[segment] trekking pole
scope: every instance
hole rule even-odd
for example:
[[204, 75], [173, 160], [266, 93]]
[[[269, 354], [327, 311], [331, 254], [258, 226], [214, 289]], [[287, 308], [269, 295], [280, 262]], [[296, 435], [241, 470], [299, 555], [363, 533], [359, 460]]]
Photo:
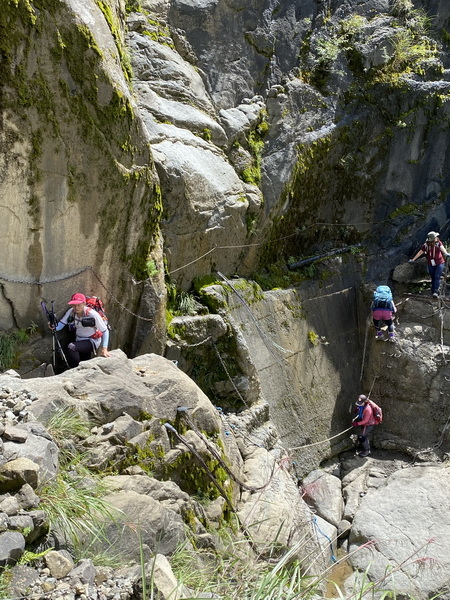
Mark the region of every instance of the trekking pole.
[[52, 299], [51, 304], [51, 311], [49, 311], [45, 302], [42, 300], [41, 305], [48, 322], [51, 327], [52, 333], [52, 360], [54, 369], [56, 369], [56, 352], [57, 350], [64, 363], [67, 368], [70, 368], [66, 357], [56, 333], [56, 328], [58, 321], [54, 309], [54, 302]]

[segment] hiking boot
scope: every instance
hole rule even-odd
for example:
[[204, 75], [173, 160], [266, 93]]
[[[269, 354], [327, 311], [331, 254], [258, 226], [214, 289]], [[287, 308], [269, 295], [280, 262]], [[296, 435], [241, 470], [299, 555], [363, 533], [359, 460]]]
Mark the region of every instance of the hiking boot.
[[370, 454], [370, 450], [364, 450], [360, 452], [358, 452], [358, 455], [361, 457], [366, 457]]
[[382, 340], [383, 336], [383, 332], [381, 331], [377, 331], [375, 339], [378, 340]]
[[393, 333], [389, 333], [389, 342], [395, 343], [395, 334]]
[[439, 296], [440, 295], [436, 292], [435, 292], [431, 295], [435, 298], [438, 298]]

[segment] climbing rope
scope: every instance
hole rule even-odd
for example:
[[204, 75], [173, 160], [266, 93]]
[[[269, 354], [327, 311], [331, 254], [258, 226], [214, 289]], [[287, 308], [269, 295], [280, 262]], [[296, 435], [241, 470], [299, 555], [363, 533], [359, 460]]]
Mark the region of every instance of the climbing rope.
[[110, 298], [120, 306], [124, 311], [141, 320], [150, 322], [155, 319], [144, 317], [132, 311], [125, 305], [118, 300], [107, 287], [90, 265], [77, 270], [51, 278], [45, 278], [37, 280], [33, 280], [22, 277], [14, 278], [0, 273], [0, 280], [1, 280], [11, 283], [17, 283], [31, 285], [38, 285], [40, 286], [58, 282], [75, 277], [87, 271], [91, 271], [92, 274]]
[[444, 349], [444, 317], [445, 301], [445, 297], [447, 282], [447, 278], [449, 266], [449, 262], [446, 260], [443, 276], [440, 281], [438, 303], [438, 307], [440, 323], [440, 344], [443, 362], [446, 364], [446, 353]]
[[211, 338], [212, 345], [219, 360], [225, 372], [235, 391], [242, 402], [246, 407], [246, 408], [250, 408], [249, 407], [247, 403], [239, 391], [234, 382], [227, 368], [225, 363], [222, 358], [215, 343]]
[[[230, 510], [232, 512], [238, 516], [235, 508], [224, 488], [217, 480], [205, 461], [196, 449], [181, 435], [178, 432], [171, 424], [166, 422], [164, 425], [176, 438], [179, 442], [186, 446], [191, 453], [195, 456], [202, 466], [205, 472], [224, 499]], [[246, 527], [241, 522], [239, 518], [238, 519], [239, 527], [247, 539], [253, 550], [257, 550], [251, 535]], [[238, 484], [249, 489], [261, 491], [268, 486], [273, 477], [276, 466], [274, 462], [271, 474], [268, 481], [264, 485], [259, 488], [251, 488], [240, 482]], [[227, 472], [231, 477], [231, 472], [221, 457], [219, 458], [217, 454], [213, 454], [217, 458], [222, 466], [222, 467], [226, 468]], [[196, 434], [200, 433], [200, 437], [205, 441], [204, 437], [197, 429]], [[207, 447], [210, 453], [212, 448], [207, 442]], [[240, 480], [235, 479], [236, 483]]]
[[[252, 247], [258, 247], [267, 243], [267, 240], [250, 244], [223, 246], [218, 246], [214, 245], [210, 250], [193, 260], [167, 273], [170, 275], [183, 269], [184, 269], [201, 260], [216, 250], [233, 249], [240, 249]], [[342, 228], [343, 224], [342, 223], [320, 222], [316, 222], [295, 231], [291, 234], [286, 235], [271, 241], [270, 243], [273, 244], [283, 241], [292, 237], [300, 235], [310, 229], [320, 227], [337, 227]], [[375, 222], [353, 222], [350, 226], [366, 226], [381, 225], [387, 222], [390, 222], [389, 219], [385, 219]]]
[[360, 378], [360, 382], [362, 381], [365, 363], [366, 350], [367, 344], [368, 333], [371, 325], [370, 320], [370, 314], [369, 316], [366, 323], [365, 337], [363, 351], [362, 363], [361, 367]]
[[294, 447], [289, 448], [290, 451], [303, 449], [307, 448], [324, 443], [336, 438], [353, 429], [353, 425], [345, 430], [329, 438], [320, 441], [305, 445]]
[[88, 267], [91, 271], [93, 275], [106, 292], [124, 311], [141, 320], [149, 322], [155, 321], [153, 318], [144, 317], [132, 311], [126, 306], [117, 299], [109, 290], [100, 279], [94, 271], [92, 267]]
[[178, 407], [178, 411], [182, 413], [188, 424], [192, 429], [202, 440], [205, 444], [208, 450], [221, 465], [222, 467], [228, 474], [240, 487], [249, 491], [257, 491], [264, 490], [270, 483], [273, 478], [275, 467], [275, 462], [273, 465], [272, 471], [266, 483], [259, 487], [249, 486], [243, 482], [233, 473], [214, 446], [210, 444], [209, 440], [206, 437], [196, 426], [187, 414], [188, 407]]
[[[272, 346], [281, 351], [285, 353], [289, 353], [290, 351], [277, 344], [263, 331], [259, 325], [248, 304], [242, 296], [233, 285], [230, 280], [225, 277], [222, 273], [218, 272], [217, 273], [219, 276], [232, 290], [236, 295], [250, 316], [258, 332], [266, 345], [266, 346], [273, 356], [279, 361], [280, 357], [273, 352]], [[266, 342], [270, 342], [268, 346]]]
[[45, 278], [37, 280], [34, 280], [23, 277], [19, 277], [15, 278], [0, 273], [0, 279], [12, 283], [17, 283], [31, 285], [41, 285], [53, 283], [61, 281], [72, 278], [88, 270], [92, 270], [92, 266], [87, 266], [82, 268], [75, 271], [57, 276], [53, 278]]
[[336, 563], [337, 561], [336, 557], [334, 555], [332, 547], [332, 541], [330, 537], [325, 533], [321, 530], [318, 524], [316, 515], [313, 518], [313, 524], [318, 533], [325, 537], [329, 543], [330, 548], [331, 556], [330, 555], [331, 562]]
[[190, 443], [185, 440], [183, 436], [179, 434], [175, 427], [174, 427], [169, 423], [165, 422], [164, 425], [177, 439], [180, 442], [187, 447], [192, 454], [198, 459], [200, 463], [203, 467], [206, 473], [213, 483], [218, 490], [220, 494], [224, 499], [232, 512], [236, 513], [236, 510], [231, 501], [228, 495], [222, 486], [217, 480], [202, 457], [197, 451]]

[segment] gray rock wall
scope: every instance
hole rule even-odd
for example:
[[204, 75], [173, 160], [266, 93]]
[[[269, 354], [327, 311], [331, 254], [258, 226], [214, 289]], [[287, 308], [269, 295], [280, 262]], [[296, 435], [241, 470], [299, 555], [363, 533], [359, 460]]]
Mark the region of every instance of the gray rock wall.
[[2, 247], [0, 322], [2, 328], [27, 327], [31, 321], [41, 322], [39, 300], [55, 300], [57, 310], [62, 311], [73, 292], [79, 291], [103, 297], [115, 323], [116, 343], [124, 343], [130, 326], [130, 315], [120, 310], [113, 297], [138, 308], [142, 286], [133, 290], [132, 280], [146, 277], [146, 261], [152, 258], [160, 272], [162, 259], [158, 239], [158, 224], [161, 206], [157, 178], [130, 88], [125, 52], [120, 33], [124, 16], [119, 6], [116, 13], [103, 13], [95, 2], [67, 2], [25, 7], [9, 3], [2, 15], [2, 53], [7, 57], [2, 66], [2, 121], [0, 155], [1, 216], [0, 235]]
[[[242, 401], [253, 404], [256, 398], [251, 390], [257, 391], [259, 400], [268, 404], [269, 420], [273, 424], [283, 446], [287, 449], [295, 463], [298, 476], [302, 476], [320, 465], [323, 460], [349, 445], [349, 433], [330, 439], [351, 426], [350, 409], [355, 397], [360, 393], [363, 347], [358, 332], [358, 307], [359, 299], [358, 283], [360, 264], [352, 258], [348, 260], [331, 259], [328, 265], [331, 271], [335, 268], [339, 274], [331, 274], [319, 285], [313, 282], [306, 282], [291, 290], [277, 290], [255, 293], [249, 283], [231, 279], [232, 290], [226, 282], [227, 292], [219, 292], [219, 285], [204, 289], [204, 293], [214, 298], [221, 294], [227, 308], [219, 310], [226, 322], [230, 323], [240, 353], [234, 359], [242, 373], [251, 381], [256, 379], [257, 388], [247, 388], [247, 394], [243, 391]], [[221, 357], [231, 357], [222, 350]], [[265, 428], [261, 422], [254, 429]], [[236, 404], [243, 409], [241, 401]], [[238, 382], [238, 375], [232, 380]]]
[[400, 296], [396, 299], [400, 307], [397, 328], [397, 342], [395, 346], [374, 340], [373, 327], [368, 334], [366, 364], [364, 375], [366, 393], [372, 388], [372, 398], [384, 408], [384, 424], [376, 429], [377, 444], [383, 448], [401, 450], [421, 459], [443, 458], [450, 449], [448, 430], [450, 387], [448, 360], [449, 324], [445, 308], [440, 311], [438, 301], [428, 300], [426, 296], [422, 300]]
[[[40, 297], [55, 299], [60, 307], [75, 288], [108, 296], [109, 310], [117, 325], [115, 342], [131, 353], [161, 349], [164, 343], [164, 302], [162, 252], [172, 281], [187, 291], [195, 278], [217, 269], [227, 273], [252, 274], [260, 262], [313, 253], [317, 250], [362, 240], [369, 257], [367, 278], [385, 280], [395, 264], [421, 240], [425, 230], [440, 229], [445, 235], [448, 206], [448, 46], [440, 31], [448, 21], [448, 9], [440, 2], [424, 2], [423, 8], [435, 17], [428, 32], [422, 28], [418, 5], [401, 11], [382, 0], [321, 6], [312, 3], [145, 1], [142, 12], [126, 14], [122, 2], [97, 3], [86, 0], [80, 5], [68, 2], [38, 8], [35, 12], [9, 7], [2, 18], [9, 35], [2, 40], [2, 51], [12, 59], [5, 64], [1, 188], [9, 203], [3, 205], [4, 280], [0, 316], [3, 327], [23, 326], [38, 318]], [[399, 59], [393, 38], [412, 35], [423, 51], [419, 59], [412, 52]], [[154, 320], [153, 324], [127, 313], [121, 305], [131, 304], [131, 312]]]

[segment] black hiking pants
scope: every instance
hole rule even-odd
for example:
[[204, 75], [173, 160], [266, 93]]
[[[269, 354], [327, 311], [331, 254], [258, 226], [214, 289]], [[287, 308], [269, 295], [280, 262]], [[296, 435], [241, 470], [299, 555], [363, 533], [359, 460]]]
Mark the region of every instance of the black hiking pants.
[[89, 360], [92, 356], [94, 348], [92, 343], [90, 339], [86, 339], [84, 340], [76, 341], [69, 344], [67, 348], [67, 358], [70, 368], [76, 367], [82, 361]]
[[373, 318], [373, 323], [377, 331], [380, 331], [381, 324], [384, 320], [384, 322], [388, 327], [388, 332], [394, 332], [393, 319], [377, 319]]
[[365, 425], [367, 426], [362, 426], [359, 434], [358, 435], [358, 439], [360, 443], [362, 450], [366, 451], [370, 451], [370, 443], [368, 437], [368, 436], [371, 432], [373, 429], [374, 425]]

